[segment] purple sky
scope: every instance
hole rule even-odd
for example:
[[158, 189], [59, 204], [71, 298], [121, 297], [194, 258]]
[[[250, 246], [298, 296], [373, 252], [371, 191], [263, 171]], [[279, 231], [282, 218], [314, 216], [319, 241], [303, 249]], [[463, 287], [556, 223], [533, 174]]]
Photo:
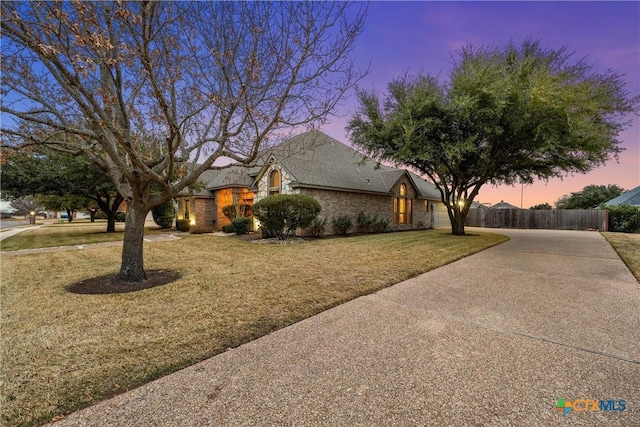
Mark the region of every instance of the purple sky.
[[[629, 92], [634, 95], [640, 94], [640, 2], [373, 2], [369, 4], [366, 28], [359, 41], [355, 56], [363, 68], [370, 62], [370, 73], [360, 84], [361, 88], [383, 92], [388, 82], [404, 72], [432, 74], [446, 78], [450, 69], [451, 53], [469, 43], [476, 45], [502, 46], [511, 40], [518, 43], [528, 37], [541, 40], [543, 47], [555, 49], [565, 46], [579, 59], [584, 57], [600, 71], [610, 69], [620, 74], [625, 74]], [[564, 194], [579, 191], [588, 184], [616, 184], [628, 190], [640, 185], [640, 119], [632, 115], [633, 125], [619, 136], [625, 149], [618, 162], [614, 160], [586, 175], [569, 176], [563, 180], [556, 179], [524, 187], [522, 206], [527, 208], [535, 204], [547, 202], [552, 204]], [[475, 200], [494, 204], [503, 200], [521, 206], [521, 187], [497, 187], [485, 186]], [[333, 118], [322, 130], [342, 142], [349, 143], [344, 127], [355, 106], [355, 97], [350, 97], [337, 113], [347, 117]]]

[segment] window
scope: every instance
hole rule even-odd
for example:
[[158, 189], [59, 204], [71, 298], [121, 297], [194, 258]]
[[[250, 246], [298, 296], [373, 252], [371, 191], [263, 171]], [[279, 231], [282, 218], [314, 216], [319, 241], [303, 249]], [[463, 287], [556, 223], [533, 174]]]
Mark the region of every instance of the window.
[[400, 185], [399, 192], [399, 197], [394, 198], [394, 224], [399, 225], [411, 224], [412, 220], [412, 201], [407, 196], [407, 187], [404, 183]]
[[189, 200], [185, 200], [184, 203], [185, 203], [184, 212], [184, 218], [185, 220], [189, 220]]
[[270, 173], [269, 177], [268, 190], [268, 195], [275, 195], [280, 193], [281, 181], [281, 176], [279, 171], [275, 170], [274, 170]]

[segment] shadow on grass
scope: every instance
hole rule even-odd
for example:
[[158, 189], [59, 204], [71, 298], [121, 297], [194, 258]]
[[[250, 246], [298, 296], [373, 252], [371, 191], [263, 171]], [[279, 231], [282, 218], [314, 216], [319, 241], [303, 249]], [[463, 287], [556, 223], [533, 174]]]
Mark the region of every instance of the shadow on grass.
[[129, 293], [164, 285], [168, 284], [177, 280], [182, 276], [179, 273], [167, 270], [151, 270], [146, 272], [147, 279], [140, 282], [133, 282], [116, 280], [114, 275], [109, 275], [90, 278], [64, 287], [67, 292], [78, 294], [89, 294], [93, 295], [100, 294]]

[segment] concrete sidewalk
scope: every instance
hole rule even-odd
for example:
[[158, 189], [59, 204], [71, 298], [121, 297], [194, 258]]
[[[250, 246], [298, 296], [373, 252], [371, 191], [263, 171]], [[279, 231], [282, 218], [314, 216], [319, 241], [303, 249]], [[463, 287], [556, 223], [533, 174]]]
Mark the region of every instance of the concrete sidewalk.
[[[623, 426], [640, 425], [640, 286], [599, 232], [498, 230], [511, 237], [511, 241], [368, 296], [360, 298], [67, 417], [53, 426], [278, 426], [282, 425], [389, 426], [537, 425]], [[557, 400], [614, 400], [618, 410], [623, 399], [626, 411], [570, 411], [566, 416], [554, 408]]]
[[0, 242], [5, 239], [12, 236], [27, 230], [31, 230], [36, 229], [41, 227], [41, 225], [33, 225], [24, 224], [12, 227], [0, 230]]

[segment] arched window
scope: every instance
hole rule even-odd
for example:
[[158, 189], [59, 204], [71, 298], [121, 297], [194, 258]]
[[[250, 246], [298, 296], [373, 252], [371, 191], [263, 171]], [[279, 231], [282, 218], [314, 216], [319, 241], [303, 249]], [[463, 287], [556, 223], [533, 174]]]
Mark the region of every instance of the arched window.
[[397, 225], [402, 225], [411, 224], [412, 220], [412, 207], [411, 200], [407, 196], [407, 185], [403, 183], [399, 185], [399, 197], [394, 198], [394, 223]]
[[274, 170], [270, 173], [269, 177], [268, 190], [268, 195], [273, 195], [278, 194], [280, 193], [281, 183], [281, 176], [279, 171], [278, 170]]

